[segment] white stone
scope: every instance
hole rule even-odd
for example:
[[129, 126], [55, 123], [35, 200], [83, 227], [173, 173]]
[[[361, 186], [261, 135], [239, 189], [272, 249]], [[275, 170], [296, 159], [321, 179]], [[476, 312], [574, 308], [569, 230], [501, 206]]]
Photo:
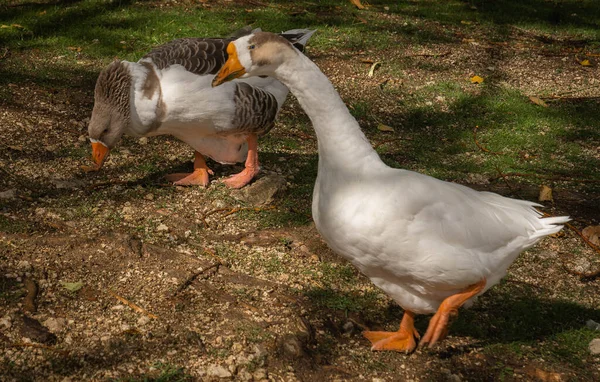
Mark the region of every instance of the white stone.
[[213, 365], [208, 368], [207, 373], [210, 376], [212, 376], [220, 378], [230, 378], [232, 377], [232, 373], [227, 369], [222, 366], [218, 365]]
[[594, 339], [590, 342], [589, 347], [590, 352], [592, 355], [596, 355], [600, 354], [600, 338], [595, 338], [597, 339]]
[[57, 333], [63, 330], [66, 325], [66, 320], [63, 318], [57, 318], [51, 317], [44, 321], [43, 324], [46, 327], [53, 333]]
[[157, 226], [156, 230], [160, 232], [167, 231], [169, 230], [168, 226], [165, 226], [167, 225], [161, 223]]

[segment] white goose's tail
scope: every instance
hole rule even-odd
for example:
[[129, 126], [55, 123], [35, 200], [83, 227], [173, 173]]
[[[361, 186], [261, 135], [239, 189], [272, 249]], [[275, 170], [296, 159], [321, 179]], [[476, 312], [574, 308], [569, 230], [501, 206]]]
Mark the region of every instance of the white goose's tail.
[[[531, 239], [535, 239], [539, 238], [559, 232], [563, 228], [563, 224], [568, 222], [571, 220], [569, 216], [558, 216], [554, 217], [547, 217], [539, 219], [543, 226], [542, 228], [535, 231], [530, 237]], [[539, 211], [535, 211], [540, 215], [538, 216], [543, 216]]]

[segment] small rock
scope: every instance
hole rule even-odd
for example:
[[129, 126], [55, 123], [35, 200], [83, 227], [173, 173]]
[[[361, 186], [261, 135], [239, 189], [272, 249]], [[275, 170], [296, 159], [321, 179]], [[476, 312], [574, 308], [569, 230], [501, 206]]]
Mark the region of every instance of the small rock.
[[148, 200], [152, 200], [154, 199], [154, 195], [151, 193], [149, 193], [145, 195], [145, 199]]
[[22, 260], [17, 263], [17, 266], [21, 271], [26, 272], [30, 272], [33, 268], [32, 266], [28, 261]]
[[596, 355], [600, 354], [600, 338], [595, 338], [597, 339], [594, 339], [590, 342], [589, 347], [590, 352], [592, 355]]
[[343, 324], [342, 328], [344, 331], [344, 332], [348, 333], [352, 332], [354, 328], [354, 324], [350, 321], [347, 321], [347, 322]]
[[231, 348], [231, 349], [234, 354], [236, 354], [240, 353], [243, 349], [243, 345], [240, 343], [234, 343]]
[[256, 206], [265, 205], [272, 203], [274, 196], [280, 191], [285, 190], [287, 182], [283, 176], [274, 174], [270, 174], [259, 179], [250, 185], [231, 193], [235, 198]]
[[141, 137], [140, 139], [139, 137], [138, 143], [141, 145], [146, 145], [148, 142], [148, 138], [146, 137]]
[[265, 380], [269, 377], [268, 376], [266, 369], [262, 368], [258, 368], [253, 374], [253, 377], [255, 381], [260, 381]]
[[304, 353], [303, 346], [301, 342], [295, 335], [291, 334], [287, 334], [281, 339], [280, 344], [283, 353], [289, 356], [296, 358], [301, 357]]
[[253, 376], [252, 375], [249, 371], [244, 368], [245, 369], [240, 370], [237, 375], [237, 378], [239, 381], [248, 382], [253, 380]]
[[221, 378], [230, 378], [232, 377], [232, 373], [227, 369], [222, 366], [218, 365], [213, 365], [208, 368], [207, 373], [210, 376]]
[[147, 316], [142, 316], [137, 320], [137, 324], [140, 326], [146, 325], [146, 324], [150, 322], [151, 319]]
[[10, 316], [6, 315], [0, 319], [0, 326], [6, 328], [6, 329], [10, 329], [12, 325], [11, 318]]
[[87, 137], [85, 135], [81, 135], [78, 137], [78, 141], [82, 143], [85, 143], [87, 141]]
[[11, 189], [4, 191], [0, 192], [0, 199], [8, 200], [15, 199], [16, 197], [16, 189]]
[[384, 379], [375, 377], [375, 378], [372, 379], [372, 382], [385, 382], [385, 380]]
[[135, 210], [133, 207], [129, 206], [124, 206], [121, 212], [124, 215], [130, 215], [134, 214]]
[[167, 227], [166, 225], [161, 223], [157, 226], [156, 231], [163, 232], [169, 231], [168, 225]]
[[63, 318], [57, 318], [51, 317], [44, 321], [43, 324], [45, 326], [52, 332], [54, 333], [58, 333], [60, 332], [65, 328], [66, 324], [66, 320]]

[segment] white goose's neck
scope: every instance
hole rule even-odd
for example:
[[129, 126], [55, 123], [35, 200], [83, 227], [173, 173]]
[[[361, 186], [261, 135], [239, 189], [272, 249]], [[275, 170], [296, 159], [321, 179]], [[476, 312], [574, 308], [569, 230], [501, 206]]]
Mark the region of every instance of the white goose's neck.
[[325, 167], [332, 171], [341, 172], [345, 171], [358, 172], [362, 170], [366, 172], [371, 171], [375, 168], [386, 167], [361, 130], [358, 123], [349, 111], [330, 81], [310, 59], [299, 53], [295, 59], [288, 60], [277, 68], [275, 72], [275, 77], [285, 84], [296, 97], [311, 120], [318, 139], [319, 159], [319, 171]]

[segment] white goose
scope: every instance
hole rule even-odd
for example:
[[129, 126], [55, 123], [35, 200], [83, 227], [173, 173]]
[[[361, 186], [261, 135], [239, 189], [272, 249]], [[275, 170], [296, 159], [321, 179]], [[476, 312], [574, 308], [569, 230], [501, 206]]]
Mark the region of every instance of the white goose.
[[[92, 171], [100, 169], [110, 149], [114, 147], [124, 133], [135, 136], [149, 136], [170, 134], [185, 142], [195, 149], [194, 173], [190, 174], [172, 174], [167, 177], [178, 185], [207, 185], [212, 171], [207, 167], [204, 156], [208, 156], [221, 163], [233, 163], [246, 161], [244, 171], [225, 180], [226, 184], [233, 188], [240, 188], [250, 182], [259, 170], [257, 147], [257, 137], [269, 131], [289, 91], [286, 87], [274, 78], [255, 78], [233, 82], [224, 87], [215, 89], [210, 85], [214, 75], [227, 59], [226, 45], [235, 38], [185, 38], [175, 40], [155, 48], [138, 62], [115, 61], [102, 71], [97, 80], [95, 91], [95, 102], [88, 130], [96, 166], [83, 168]], [[302, 49], [314, 31], [297, 29], [281, 33], [283, 37]]]
[[367, 331], [363, 333], [372, 343], [372, 350], [413, 351], [419, 336], [414, 327], [414, 314], [435, 313], [419, 345], [433, 345], [447, 335], [449, 317], [457, 313], [458, 308], [497, 283], [520, 252], [532, 246], [543, 237], [558, 232], [569, 217], [541, 218], [535, 203], [507, 198], [493, 193], [482, 192], [407, 170], [391, 168], [383, 163], [364, 135], [330, 82], [314, 63], [285, 40], [274, 34], [259, 32], [238, 39], [228, 45], [229, 59], [214, 79], [213, 86], [236, 77], [267, 75], [275, 77], [290, 89], [312, 121], [318, 140], [319, 164], [313, 195], [312, 213], [318, 231], [333, 250], [350, 261], [375, 284], [393, 298], [405, 311], [399, 330], [395, 332], [379, 332]]

